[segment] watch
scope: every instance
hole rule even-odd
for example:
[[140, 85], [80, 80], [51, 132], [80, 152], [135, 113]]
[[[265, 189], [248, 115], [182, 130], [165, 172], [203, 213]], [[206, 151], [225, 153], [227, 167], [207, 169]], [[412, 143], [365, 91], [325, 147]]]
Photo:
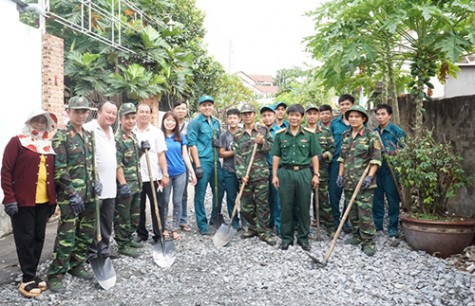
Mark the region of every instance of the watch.
[[164, 174], [164, 177], [169, 178], [169, 174]]
[[313, 173], [314, 177], [315, 175], [319, 177], [320, 177], [320, 176], [319, 172]]

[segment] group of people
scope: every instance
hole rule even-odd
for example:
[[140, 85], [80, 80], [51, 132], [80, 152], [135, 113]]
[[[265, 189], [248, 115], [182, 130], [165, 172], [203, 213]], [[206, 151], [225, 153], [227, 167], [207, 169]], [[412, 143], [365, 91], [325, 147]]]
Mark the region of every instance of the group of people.
[[[107, 256], [111, 254], [110, 243], [113, 233], [121, 255], [139, 257], [139, 250], [150, 235], [156, 243], [160, 238], [180, 240], [180, 231], [190, 232], [187, 213], [187, 186], [190, 181], [195, 187], [194, 206], [197, 228], [202, 235], [210, 235], [209, 226], [218, 226], [225, 220], [221, 213], [223, 197], [226, 193], [227, 212], [231, 218], [239, 187], [243, 188], [239, 211], [230, 222], [235, 229], [246, 228], [241, 234], [242, 239], [256, 237], [272, 246], [277, 244], [276, 235], [281, 239], [280, 249], [287, 250], [296, 241], [302, 249], [310, 251], [311, 197], [318, 197], [322, 223], [332, 237], [341, 218], [340, 203], [342, 192], [348, 200], [365, 169], [370, 168], [350, 214], [350, 224], [345, 229], [353, 234], [348, 243], [362, 245], [363, 252], [371, 256], [376, 251], [373, 239], [377, 230], [382, 230], [385, 197], [388, 203], [388, 234], [395, 239], [398, 231], [399, 197], [395, 182], [390, 176], [385, 155], [397, 152], [405, 133], [391, 122], [391, 107], [385, 104], [379, 105], [376, 114], [379, 125], [374, 132], [367, 128], [368, 115], [365, 109], [355, 105], [352, 95], [342, 95], [339, 99], [341, 115], [334, 119], [329, 105], [303, 107], [297, 103], [289, 106], [282, 102], [262, 107], [259, 112], [261, 119], [257, 121], [257, 109], [251, 104], [245, 104], [239, 109], [233, 108], [226, 111], [226, 130], [214, 116], [214, 98], [205, 94], [198, 101], [199, 115], [187, 123], [187, 104], [182, 101], [175, 103], [173, 110], [165, 113], [159, 129], [151, 123], [152, 109], [148, 104], [123, 103], [118, 110], [114, 103], [106, 102], [99, 105], [96, 119], [86, 123], [91, 109], [90, 103], [85, 97], [72, 97], [67, 107], [68, 123], [57, 131], [57, 118], [50, 112], [36, 111], [29, 117], [21, 134], [14, 136], [5, 148], [1, 173], [5, 212], [11, 217], [17, 252], [23, 277], [18, 290], [26, 297], [35, 297], [48, 287], [55, 292], [65, 292], [63, 280], [66, 273], [85, 279], [93, 278], [86, 267], [88, 260], [98, 255]], [[35, 275], [44, 242], [46, 223], [57, 203], [60, 214], [52, 262], [48, 270], [48, 283]], [[151, 235], [146, 226], [146, 201], [148, 197], [152, 213], [158, 205], [160, 222], [153, 213]], [[209, 184], [213, 193], [211, 214], [207, 216], [204, 199]], [[168, 205], [173, 190], [172, 223], [167, 225]], [[99, 218], [102, 240], [96, 241], [96, 218]], [[114, 134], [113, 126], [118, 116], [120, 125]], [[100, 215], [96, 216], [96, 205], [100, 205]]]

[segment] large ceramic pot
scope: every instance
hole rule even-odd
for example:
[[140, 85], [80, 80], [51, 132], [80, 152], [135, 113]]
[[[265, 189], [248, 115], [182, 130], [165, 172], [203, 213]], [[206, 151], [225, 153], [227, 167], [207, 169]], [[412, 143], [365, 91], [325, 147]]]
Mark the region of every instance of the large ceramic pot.
[[454, 254], [461, 253], [465, 247], [469, 246], [472, 242], [475, 234], [475, 219], [469, 219], [453, 221], [441, 221], [421, 220], [402, 215], [400, 218], [406, 242], [415, 250], [422, 250], [437, 257], [446, 258]]

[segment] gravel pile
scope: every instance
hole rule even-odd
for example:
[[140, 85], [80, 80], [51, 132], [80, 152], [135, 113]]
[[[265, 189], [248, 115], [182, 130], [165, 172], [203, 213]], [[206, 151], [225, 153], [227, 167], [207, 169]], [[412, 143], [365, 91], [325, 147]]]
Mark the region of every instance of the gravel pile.
[[[189, 220], [194, 230], [189, 233], [181, 232], [182, 240], [176, 241], [177, 257], [173, 266], [165, 270], [157, 266], [152, 259], [152, 246], [147, 242], [139, 259], [121, 256], [112, 260], [117, 274], [117, 284], [108, 291], [101, 289], [95, 280], [85, 281], [67, 275], [65, 280], [68, 290], [65, 294], [55, 294], [47, 290], [36, 299], [25, 299], [19, 293], [14, 282], [0, 287], [0, 305], [7, 305], [229, 305], [447, 305], [475, 305], [475, 275], [457, 270], [447, 261], [433, 257], [425, 253], [412, 251], [404, 241], [396, 248], [387, 246], [387, 236], [378, 236], [376, 240], [378, 251], [374, 257], [367, 257], [356, 247], [343, 244], [345, 233], [339, 240], [331, 258], [325, 267], [316, 266], [298, 246], [292, 246], [286, 251], [281, 251], [278, 246], [271, 247], [256, 238], [241, 240], [238, 232], [228, 246], [218, 249], [214, 247], [211, 236], [200, 236], [194, 223], [194, 216]], [[318, 258], [323, 258], [330, 244], [329, 237], [322, 241], [311, 240], [312, 253]], [[49, 265], [48, 261], [40, 266], [39, 276], [44, 276]], [[17, 282], [21, 279], [19, 274]]]

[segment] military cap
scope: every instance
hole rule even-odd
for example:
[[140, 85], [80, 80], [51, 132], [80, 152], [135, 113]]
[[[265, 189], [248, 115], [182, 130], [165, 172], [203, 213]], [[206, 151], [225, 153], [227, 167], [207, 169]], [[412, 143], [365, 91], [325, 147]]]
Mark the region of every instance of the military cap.
[[214, 103], [214, 100], [212, 96], [206, 95], [204, 95], [200, 97], [198, 101], [199, 105], [200, 105], [205, 102], [209, 102]]
[[314, 104], [311, 104], [306, 108], [305, 112], [308, 112], [309, 110], [313, 110], [312, 109], [317, 111], [318, 112], [319, 112], [319, 108], [315, 105]]
[[119, 116], [126, 115], [132, 113], [136, 113], [137, 111], [135, 105], [132, 103], [123, 103], [120, 108], [119, 111]]
[[81, 96], [72, 96], [74, 97], [70, 98], [68, 108], [71, 109], [85, 109], [90, 110], [90, 104], [88, 100], [85, 97]]
[[260, 110], [260, 112], [261, 114], [266, 111], [270, 111], [274, 113], [275, 113], [275, 111], [273, 107], [274, 106], [263, 106]]
[[353, 105], [349, 110], [345, 112], [345, 116], [346, 120], [348, 120], [350, 112], [352, 111], [356, 111], [362, 114], [366, 119], [367, 122], [368, 118], [368, 117], [366, 109], [362, 106], [358, 105]]
[[287, 104], [285, 102], [281, 101], [279, 102], [277, 102], [274, 106], [274, 110], [278, 108], [280, 106], [284, 106], [284, 108], [287, 108]]
[[240, 113], [241, 111], [241, 115], [243, 113], [247, 113], [252, 112], [256, 113], [256, 109], [254, 105], [247, 103], [245, 103], [241, 108]]

